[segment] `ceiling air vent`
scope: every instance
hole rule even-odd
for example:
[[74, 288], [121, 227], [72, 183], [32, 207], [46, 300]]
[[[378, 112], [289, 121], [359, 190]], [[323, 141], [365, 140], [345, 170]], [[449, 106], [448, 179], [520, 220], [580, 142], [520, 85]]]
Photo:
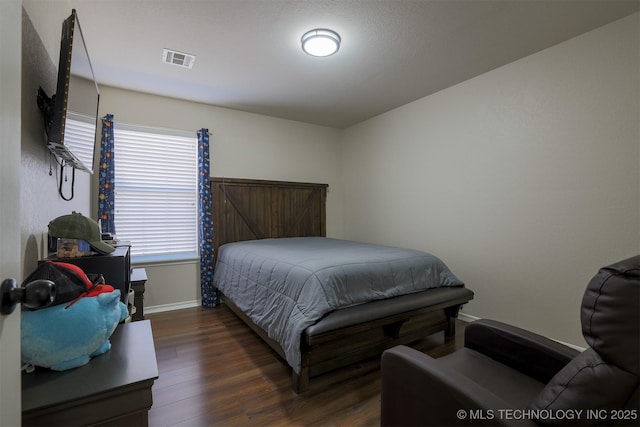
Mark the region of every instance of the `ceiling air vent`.
[[186, 68], [192, 68], [195, 61], [195, 55], [193, 55], [165, 48], [163, 51], [163, 62], [170, 64], [175, 65]]

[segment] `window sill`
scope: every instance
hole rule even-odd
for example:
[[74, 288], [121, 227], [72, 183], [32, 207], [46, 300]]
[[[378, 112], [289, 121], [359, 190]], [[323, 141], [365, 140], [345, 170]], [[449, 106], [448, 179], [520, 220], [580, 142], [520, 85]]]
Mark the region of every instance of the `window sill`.
[[186, 264], [191, 264], [198, 263], [200, 260], [198, 256], [194, 254], [170, 254], [166, 255], [142, 256], [132, 257], [131, 261], [132, 265], [137, 267], [140, 266], [165, 265]]

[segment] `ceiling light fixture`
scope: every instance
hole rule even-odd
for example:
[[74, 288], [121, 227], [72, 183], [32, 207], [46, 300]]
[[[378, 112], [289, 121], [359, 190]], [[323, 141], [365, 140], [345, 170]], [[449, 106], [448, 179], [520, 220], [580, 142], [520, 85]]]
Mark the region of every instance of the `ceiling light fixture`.
[[304, 52], [312, 56], [322, 57], [329, 56], [337, 52], [340, 46], [341, 40], [340, 36], [334, 31], [327, 29], [313, 29], [304, 34], [301, 39], [302, 48]]

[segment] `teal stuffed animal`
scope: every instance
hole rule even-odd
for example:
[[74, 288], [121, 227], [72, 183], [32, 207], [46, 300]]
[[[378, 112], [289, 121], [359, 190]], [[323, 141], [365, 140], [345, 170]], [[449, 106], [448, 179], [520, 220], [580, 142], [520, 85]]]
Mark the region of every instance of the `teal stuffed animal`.
[[60, 372], [87, 364], [90, 358], [104, 353], [111, 348], [109, 339], [119, 322], [123, 321], [128, 315], [127, 307], [120, 300], [120, 291], [116, 289], [110, 292], [103, 292], [93, 296], [85, 296], [76, 300], [70, 304], [61, 304], [34, 311], [22, 311], [21, 341], [22, 359], [24, 364], [49, 368]]

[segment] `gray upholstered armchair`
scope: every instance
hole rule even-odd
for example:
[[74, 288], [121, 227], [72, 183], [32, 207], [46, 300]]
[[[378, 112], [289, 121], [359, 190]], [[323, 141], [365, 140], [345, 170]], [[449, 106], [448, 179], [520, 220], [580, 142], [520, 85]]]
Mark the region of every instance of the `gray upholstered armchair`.
[[639, 362], [640, 310], [640, 255], [602, 268], [589, 284], [582, 301], [581, 314], [582, 331], [589, 348], [581, 353], [542, 336], [495, 321], [479, 320], [466, 326], [464, 348], [437, 360], [408, 347], [399, 346], [384, 352], [382, 358], [382, 385], [381, 422], [383, 426], [424, 425], [640, 425]]

